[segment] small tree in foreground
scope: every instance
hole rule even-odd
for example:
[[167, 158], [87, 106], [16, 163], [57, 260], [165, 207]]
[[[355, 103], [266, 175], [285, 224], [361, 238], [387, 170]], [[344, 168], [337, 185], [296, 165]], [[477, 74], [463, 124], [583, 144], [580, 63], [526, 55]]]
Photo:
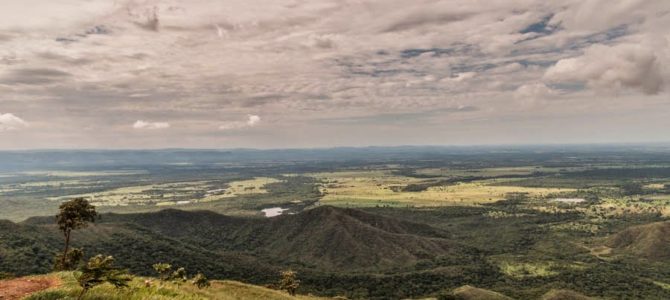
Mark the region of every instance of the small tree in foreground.
[[56, 267], [60, 270], [69, 270], [73, 269], [78, 261], [73, 261], [69, 253], [71, 234], [72, 231], [86, 227], [90, 222], [94, 222], [98, 215], [95, 210], [95, 206], [91, 205], [85, 198], [76, 198], [69, 201], [62, 203], [59, 208], [59, 213], [56, 217], [56, 222], [60, 230], [63, 234], [65, 242], [63, 253], [59, 257], [61, 262], [56, 264]]
[[200, 289], [208, 287], [211, 285], [208, 279], [204, 274], [200, 273], [196, 274], [192, 280], [192, 283]]
[[169, 279], [172, 266], [170, 264], [164, 263], [157, 263], [153, 265], [153, 269], [157, 272], [159, 276], [158, 276], [161, 281], [165, 281]]
[[131, 278], [126, 271], [117, 269], [113, 265], [114, 260], [112, 256], [97, 255], [97, 256], [91, 258], [81, 269], [81, 273], [77, 278], [77, 280], [82, 289], [77, 299], [82, 299], [86, 292], [98, 285], [106, 282], [111, 284], [118, 288], [127, 287]]
[[295, 296], [295, 295], [301, 281], [297, 279], [297, 274], [295, 271], [289, 270], [285, 270], [280, 273], [281, 275], [281, 279], [279, 283], [279, 288], [283, 290], [286, 290], [291, 296]]
[[185, 269], [186, 268], [181, 267], [179, 268], [171, 274], [170, 279], [171, 280], [177, 283], [179, 283], [186, 282], [188, 279], [187, 273]]

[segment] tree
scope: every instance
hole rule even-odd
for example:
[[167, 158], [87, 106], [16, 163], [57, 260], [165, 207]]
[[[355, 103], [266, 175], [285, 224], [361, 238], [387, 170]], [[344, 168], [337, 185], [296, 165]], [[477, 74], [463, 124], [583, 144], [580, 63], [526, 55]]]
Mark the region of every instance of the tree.
[[66, 270], [75, 269], [78, 264], [80, 263], [84, 256], [83, 250], [76, 248], [72, 248], [67, 254], [67, 256], [63, 258], [63, 254], [59, 254], [56, 256], [54, 268], [56, 270]]
[[620, 185], [620, 187], [624, 195], [624, 196], [628, 196], [644, 194], [643, 187], [642, 183], [637, 182], [633, 182], [629, 181], [624, 183]]
[[71, 231], [86, 227], [90, 222], [94, 222], [98, 215], [95, 210], [95, 206], [91, 205], [85, 198], [76, 198], [69, 201], [62, 203], [59, 208], [60, 212], [56, 217], [56, 222], [64, 236], [65, 242], [64, 250], [60, 258], [60, 263], [56, 266], [63, 270], [68, 270], [73, 269], [74, 265], [69, 264], [68, 258], [72, 258], [68, 254], [70, 245]]
[[4, 272], [0, 271], [0, 280], [11, 279], [15, 277], [15, 275], [11, 273], [7, 272]]
[[208, 279], [204, 274], [200, 273], [196, 274], [192, 280], [192, 283], [200, 289], [205, 288], [210, 286], [210, 283]]
[[153, 265], [153, 269], [158, 273], [159, 277], [160, 280], [163, 281], [168, 280], [170, 276], [170, 272], [172, 267], [170, 264], [164, 263], [157, 263]]
[[300, 280], [297, 279], [297, 274], [295, 271], [289, 270], [285, 270], [280, 273], [281, 275], [281, 279], [279, 283], [279, 288], [283, 290], [286, 290], [291, 296], [295, 296], [295, 295], [300, 283]]
[[86, 292], [98, 285], [106, 282], [111, 284], [118, 288], [127, 287], [131, 278], [126, 271], [117, 269], [118, 268], [113, 267], [114, 260], [112, 256], [104, 256], [99, 254], [89, 260], [88, 263], [83, 266], [81, 270], [81, 275], [77, 276], [77, 280], [82, 289], [77, 299], [82, 299]]
[[179, 268], [171, 274], [170, 279], [178, 283], [185, 282], [188, 280], [187, 272], [186, 272], [185, 268], [181, 267]]

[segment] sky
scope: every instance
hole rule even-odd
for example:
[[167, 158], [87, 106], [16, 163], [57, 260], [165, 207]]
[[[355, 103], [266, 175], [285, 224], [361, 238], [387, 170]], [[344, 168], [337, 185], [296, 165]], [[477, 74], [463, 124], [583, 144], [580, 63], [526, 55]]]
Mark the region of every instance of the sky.
[[445, 0], [142, 0], [4, 0], [0, 2], [0, 149], [77, 148], [288, 148], [352, 146], [532, 144], [670, 142], [670, 0]]

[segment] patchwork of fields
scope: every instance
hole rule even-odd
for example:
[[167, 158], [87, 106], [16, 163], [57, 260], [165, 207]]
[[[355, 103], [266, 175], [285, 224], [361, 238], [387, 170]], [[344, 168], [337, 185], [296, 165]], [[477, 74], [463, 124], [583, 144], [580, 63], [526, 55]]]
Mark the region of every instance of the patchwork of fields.
[[575, 191], [574, 189], [523, 187], [508, 185], [498, 185], [502, 181], [494, 179], [473, 181], [465, 183], [457, 182], [450, 184], [439, 184], [441, 179], [446, 179], [454, 177], [442, 177], [432, 178], [428, 183], [437, 183], [437, 185], [428, 187], [421, 191], [405, 191], [406, 187], [413, 184], [426, 183], [424, 179], [395, 175], [388, 171], [363, 171], [359, 172], [343, 172], [311, 174], [323, 182], [319, 187], [323, 195], [321, 202], [324, 204], [340, 206], [365, 207], [370, 206], [423, 206], [460, 205], [470, 205], [495, 202], [504, 199], [508, 193], [525, 193], [532, 197], [543, 197], [552, 194]]
[[[663, 173], [665, 167], [661, 165], [637, 166], [624, 165], [618, 168], [610, 163], [599, 166], [565, 166], [549, 167], [539, 165], [504, 167], [463, 168], [412, 167], [397, 165], [336, 169], [328, 172], [282, 173], [254, 176], [226, 172], [207, 174], [206, 178], [192, 173], [164, 177], [147, 170], [55, 171], [37, 171], [3, 174], [0, 178], [0, 196], [39, 214], [40, 200], [52, 207], [65, 200], [76, 197], [85, 197], [96, 205], [113, 211], [115, 207], [124, 211], [143, 211], [178, 205], [182, 207], [210, 209], [229, 214], [262, 215], [261, 210], [272, 207], [302, 209], [317, 201], [319, 205], [330, 205], [346, 207], [432, 207], [462, 205], [481, 205], [507, 199], [509, 195], [520, 194], [535, 201], [537, 211], [556, 211], [575, 210], [595, 216], [635, 213], [659, 213], [666, 216], [670, 215], [670, 191], [667, 187], [670, 181], [667, 177], [627, 178], [628, 170], [634, 175], [640, 172], [639, 168], [648, 168], [651, 173]], [[571, 198], [580, 199], [587, 197], [591, 199], [598, 199], [597, 203], [567, 208], [550, 200], [558, 198]], [[633, 181], [641, 187], [631, 193], [623, 193], [619, 185]], [[0, 203], [6, 207], [10, 203]]]

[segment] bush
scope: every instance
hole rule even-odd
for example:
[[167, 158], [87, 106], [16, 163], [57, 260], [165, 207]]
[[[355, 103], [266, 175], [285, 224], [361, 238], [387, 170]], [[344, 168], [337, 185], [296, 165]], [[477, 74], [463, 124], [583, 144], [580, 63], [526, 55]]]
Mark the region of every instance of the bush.
[[211, 285], [207, 277], [203, 274], [201, 273], [199, 273], [193, 278], [192, 283], [200, 289], [208, 287]]
[[299, 286], [300, 282], [297, 278], [297, 274], [295, 271], [289, 270], [285, 270], [280, 273], [281, 275], [281, 279], [279, 283], [279, 285], [280, 289], [285, 290], [291, 295], [294, 296], [296, 293], [297, 289]]
[[179, 268], [171, 274], [170, 279], [171, 280], [178, 282], [186, 282], [188, 279], [186, 270], [182, 267]]
[[98, 285], [106, 282], [111, 284], [118, 288], [128, 287], [128, 283], [131, 279], [127, 272], [113, 267], [114, 260], [112, 256], [97, 255], [89, 260], [87, 264], [82, 267], [81, 273], [77, 278], [78, 283], [83, 288], [77, 299], [82, 299], [85, 293], [92, 288]]
[[157, 263], [153, 265], [153, 269], [158, 273], [158, 276], [161, 281], [165, 281], [169, 279], [170, 277], [170, 272], [172, 267], [170, 264], [164, 263]]

